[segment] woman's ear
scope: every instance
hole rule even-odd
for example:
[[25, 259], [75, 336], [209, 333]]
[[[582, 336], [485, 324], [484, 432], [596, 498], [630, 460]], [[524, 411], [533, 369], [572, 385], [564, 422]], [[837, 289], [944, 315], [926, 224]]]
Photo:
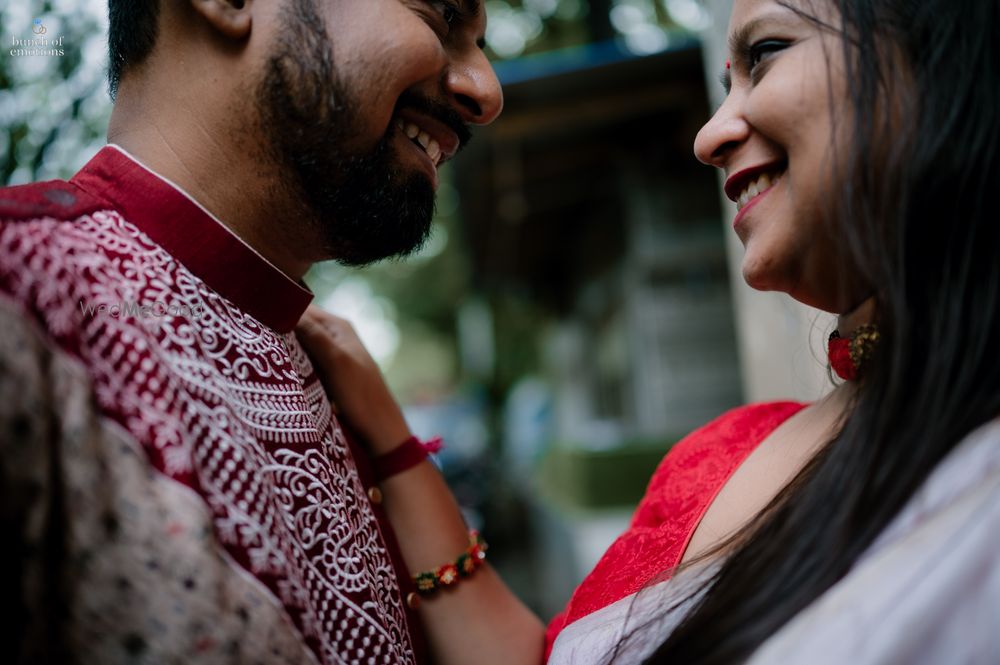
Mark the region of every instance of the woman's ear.
[[238, 39], [244, 39], [249, 36], [252, 22], [250, 7], [252, 0], [191, 0], [192, 7], [214, 28], [229, 38]]

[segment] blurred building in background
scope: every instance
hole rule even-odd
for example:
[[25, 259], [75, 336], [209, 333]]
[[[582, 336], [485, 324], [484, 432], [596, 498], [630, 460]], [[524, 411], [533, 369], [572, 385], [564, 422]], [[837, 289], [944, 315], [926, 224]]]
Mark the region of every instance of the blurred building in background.
[[[492, 126], [475, 132], [474, 142], [443, 171], [432, 238], [416, 257], [360, 270], [322, 264], [306, 278], [321, 305], [353, 321], [384, 369], [418, 434], [445, 436], [447, 448], [438, 460], [473, 523], [493, 542], [491, 558], [516, 590], [546, 618], [562, 606], [572, 589], [625, 524], [655, 465], [679, 437], [742, 401], [776, 398], [815, 399], [827, 384], [818, 354], [826, 323], [781, 295], [753, 293], [741, 283], [738, 267], [741, 249], [730, 227], [733, 205], [721, 201], [718, 177], [692, 157], [693, 137], [721, 99], [714, 73], [724, 62], [729, 0], [487, 0], [487, 48], [506, 91], [505, 114]], [[111, 104], [106, 92], [106, 0], [33, 0], [0, 7], [0, 33], [6, 42], [30, 35], [37, 20], [62, 41], [62, 55], [23, 57], [0, 51], [0, 182], [10, 184], [71, 175], [101, 147]]]
[[[538, 559], [550, 561], [546, 582], [554, 586], [561, 571], [563, 589], [546, 593], [564, 596], [625, 523], [657, 461], [678, 437], [743, 401], [724, 241], [714, 175], [695, 161], [690, 146], [708, 111], [700, 47], [695, 39], [676, 37], [659, 53], [637, 55], [617, 40], [500, 63], [497, 70], [505, 84], [505, 112], [455, 163], [464, 233], [469, 247], [476, 314], [492, 321], [492, 335], [462, 341], [463, 348], [492, 342], [493, 365], [482, 374], [505, 415], [502, 452], [508, 470], [516, 470], [542, 540]], [[518, 425], [536, 413], [548, 415], [534, 436]], [[525, 380], [546, 387], [526, 394]]]
[[723, 236], [713, 173], [697, 165], [690, 150], [694, 135], [708, 111], [699, 48], [692, 39], [657, 54], [639, 57], [609, 43], [546, 55], [498, 68], [505, 81], [506, 110], [501, 120], [479, 134], [473, 146], [456, 161], [458, 189], [463, 192], [462, 217], [470, 251], [474, 288], [491, 302], [496, 337], [515, 339], [519, 322], [504, 315], [505, 307], [534, 307], [539, 315], [529, 319], [539, 350], [538, 364], [555, 390], [555, 436], [597, 450], [619, 446], [624, 441], [669, 438], [683, 433], [742, 400]]

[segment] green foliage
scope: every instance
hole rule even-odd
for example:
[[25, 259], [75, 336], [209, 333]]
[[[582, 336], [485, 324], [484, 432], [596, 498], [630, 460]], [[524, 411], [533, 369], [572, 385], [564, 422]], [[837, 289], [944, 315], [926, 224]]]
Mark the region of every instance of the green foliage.
[[86, 0], [79, 2], [33, 2], [11, 3], [0, 10], [0, 34], [4, 47], [0, 54], [0, 184], [13, 184], [72, 175], [103, 143], [111, 105], [105, 89], [106, 59], [106, 6], [101, 0]]

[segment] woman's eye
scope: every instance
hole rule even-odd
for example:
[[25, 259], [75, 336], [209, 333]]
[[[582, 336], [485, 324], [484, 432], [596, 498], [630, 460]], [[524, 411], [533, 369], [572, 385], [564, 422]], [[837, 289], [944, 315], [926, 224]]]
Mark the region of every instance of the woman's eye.
[[749, 51], [749, 63], [751, 71], [755, 68], [767, 57], [787, 47], [787, 42], [772, 39], [768, 39], [756, 43], [750, 46]]

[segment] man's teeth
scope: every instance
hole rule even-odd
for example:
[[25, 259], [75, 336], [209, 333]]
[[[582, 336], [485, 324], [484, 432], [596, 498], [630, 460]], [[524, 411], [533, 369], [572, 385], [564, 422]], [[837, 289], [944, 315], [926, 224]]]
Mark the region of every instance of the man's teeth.
[[432, 139], [426, 147], [428, 155], [436, 166], [438, 164], [441, 156], [441, 151], [439, 145], [436, 141]]
[[433, 163], [437, 166], [442, 156], [442, 152], [439, 143], [422, 130], [415, 124], [398, 120], [397, 127], [413, 142], [423, 148]]
[[738, 211], [745, 206], [754, 198], [768, 189], [777, 178], [777, 175], [773, 176], [765, 173], [760, 175], [757, 179], [747, 184], [747, 185], [737, 198], [737, 205]]

